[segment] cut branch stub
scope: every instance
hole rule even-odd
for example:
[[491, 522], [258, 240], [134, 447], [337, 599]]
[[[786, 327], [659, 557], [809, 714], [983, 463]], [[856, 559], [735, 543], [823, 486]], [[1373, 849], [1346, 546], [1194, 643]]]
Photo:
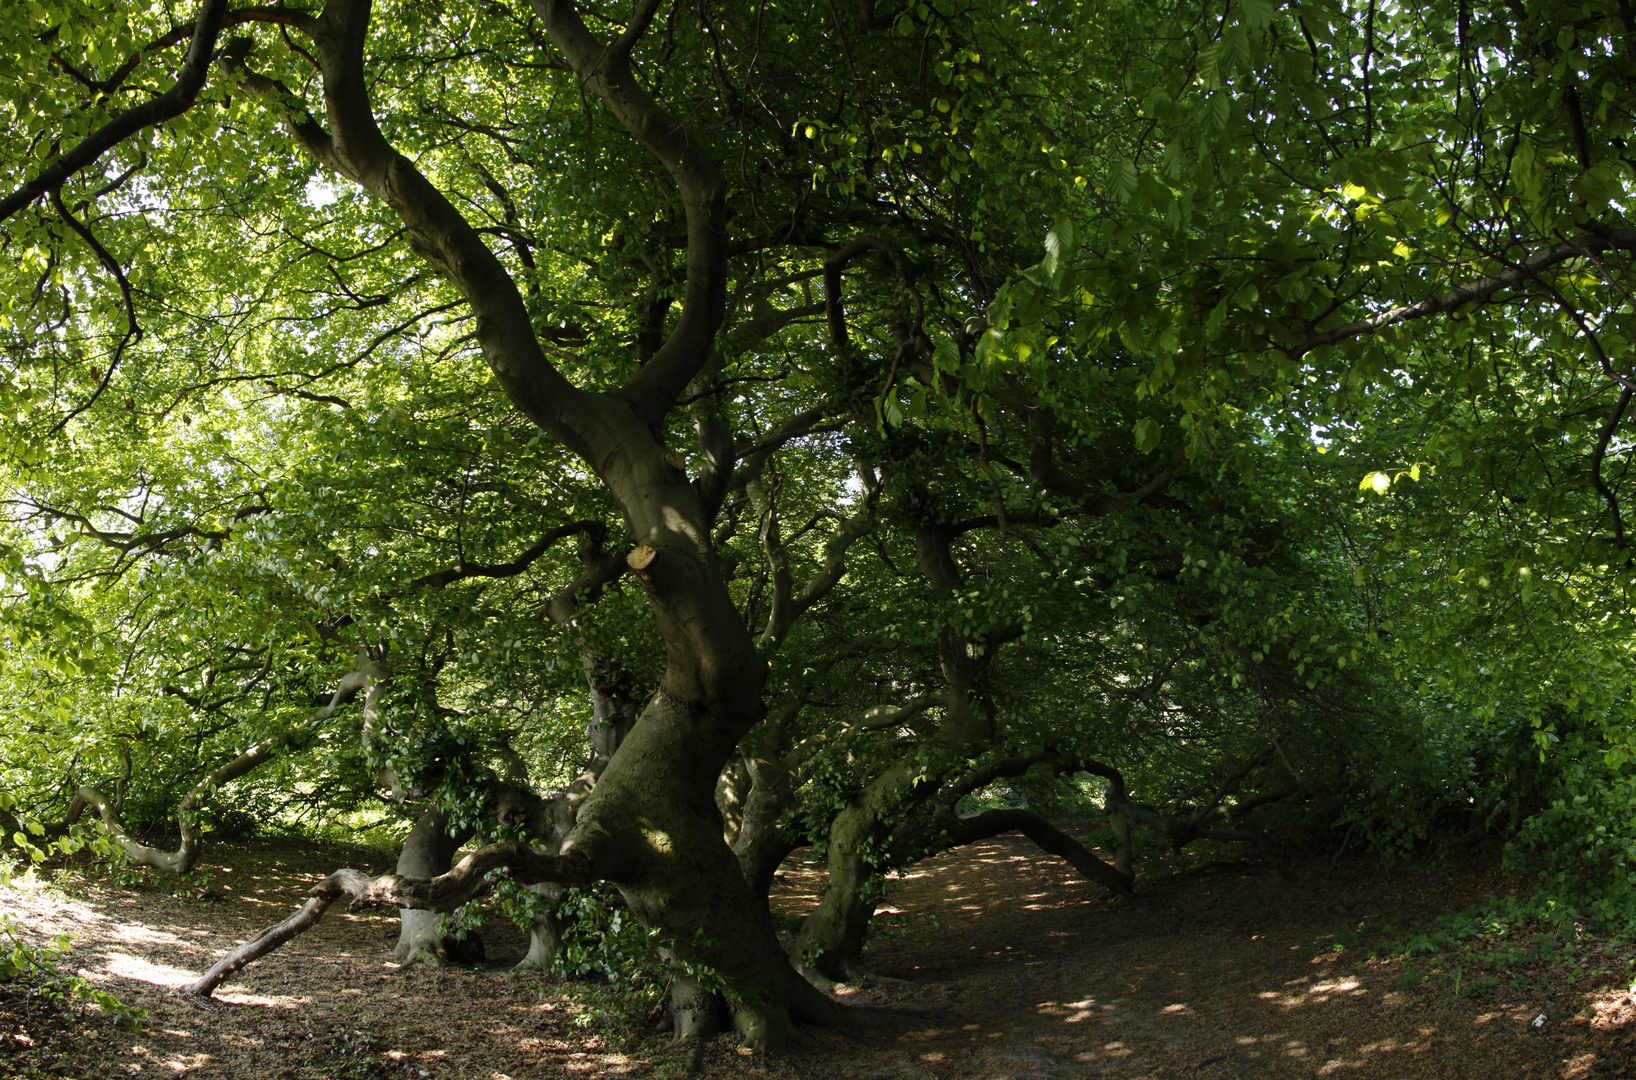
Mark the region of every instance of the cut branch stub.
[[644, 544], [636, 547], [626, 555], [626, 563], [645, 586], [651, 587], [652, 583], [649, 567], [657, 557], [657, 550], [652, 546]]

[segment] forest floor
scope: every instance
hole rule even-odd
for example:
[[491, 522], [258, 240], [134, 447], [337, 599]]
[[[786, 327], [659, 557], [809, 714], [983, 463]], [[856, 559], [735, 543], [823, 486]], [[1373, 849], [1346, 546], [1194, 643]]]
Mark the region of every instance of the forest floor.
[[[724, 1037], [703, 1055], [704, 1074], [791, 1080], [1170, 1078], [1363, 1078], [1636, 1077], [1636, 1008], [1630, 996], [1632, 945], [1573, 932], [1520, 931], [1409, 959], [1401, 954], [1434, 919], [1511, 887], [1490, 869], [1385, 876], [1379, 861], [1344, 861], [1326, 881], [1326, 862], [1297, 863], [1293, 881], [1250, 863], [1144, 881], [1138, 903], [1111, 899], [1017, 837], [1001, 837], [920, 864], [892, 887], [869, 961], [884, 978], [845, 995], [847, 1000], [930, 1013], [925, 1031], [862, 1037], [809, 1028], [794, 1054], [764, 1061]], [[228, 981], [207, 1004], [173, 994], [235, 943], [293, 911], [312, 882], [341, 864], [382, 872], [391, 860], [376, 851], [226, 843], [212, 846], [200, 868], [209, 886], [180, 892], [72, 875], [0, 892], [0, 906], [29, 941], [67, 932], [74, 942], [62, 965], [149, 1014], [139, 1034], [85, 1011], [69, 1032], [0, 1008], [0, 1076], [266, 1080], [516, 1080], [539, 1077], [677, 1076], [686, 1060], [604, 989], [506, 973], [526, 943], [512, 926], [495, 919], [484, 928], [490, 962], [480, 968], [400, 969], [391, 959], [396, 917], [338, 915]], [[774, 907], [790, 916], [814, 904], [821, 868], [795, 858], [777, 884]]]

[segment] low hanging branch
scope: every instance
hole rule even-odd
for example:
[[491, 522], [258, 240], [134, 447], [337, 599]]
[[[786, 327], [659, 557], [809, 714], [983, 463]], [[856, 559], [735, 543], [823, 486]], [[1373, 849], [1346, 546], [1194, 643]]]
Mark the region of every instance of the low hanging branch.
[[957, 819], [959, 824], [949, 833], [953, 845], [963, 845], [1014, 831], [1021, 833], [1042, 850], [1065, 861], [1088, 880], [1128, 898], [1133, 895], [1134, 876], [1103, 861], [1077, 840], [1058, 829], [1039, 814], [1024, 809], [999, 808], [983, 811], [971, 817]]
[[456, 909], [476, 895], [489, 871], [504, 868], [522, 885], [550, 882], [581, 885], [597, 880], [593, 860], [579, 849], [559, 856], [543, 853], [523, 843], [490, 844], [470, 854], [447, 873], [431, 879], [413, 879], [394, 874], [371, 877], [355, 869], [337, 870], [308, 892], [310, 899], [295, 913], [236, 947], [182, 993], [208, 999], [224, 979], [319, 923], [334, 902], [344, 896], [351, 897], [349, 912], [385, 906], [447, 913]]
[[1011, 832], [1019, 832], [1046, 853], [1063, 859], [1087, 880], [1128, 898], [1133, 895], [1134, 876], [1122, 867], [1109, 864], [1077, 840], [1061, 831], [1040, 815], [1026, 809], [996, 808], [961, 818], [954, 809], [960, 799], [999, 779], [1020, 776], [1041, 764], [1060, 771], [1079, 771], [1057, 760], [1051, 753], [1042, 751], [989, 763], [944, 787], [931, 814], [898, 828], [891, 839], [891, 848], [904, 853], [962, 846]]
[[143, 845], [129, 835], [110, 800], [94, 788], [82, 784], [76, 792], [62, 821], [48, 831], [59, 836], [78, 822], [87, 807], [95, 808], [111, 840], [135, 863], [178, 875], [189, 873], [201, 854], [196, 815], [203, 800], [220, 786], [244, 775], [275, 757], [297, 735], [330, 718], [339, 707], [351, 701], [373, 681], [386, 677], [385, 669], [369, 662], [343, 679], [328, 703], [290, 731], [254, 746], [212, 772], [193, 787], [178, 806], [177, 819], [181, 840], [175, 852]]
[[1266, 860], [1285, 874], [1285, 869], [1262, 834], [1252, 830], [1217, 826], [1211, 823], [1220, 820], [1230, 820], [1233, 814], [1245, 814], [1258, 807], [1287, 798], [1294, 793], [1294, 789], [1280, 789], [1239, 798], [1232, 808], [1227, 807], [1225, 801], [1252, 770], [1266, 760], [1264, 755], [1250, 761], [1224, 780], [1210, 799], [1191, 815], [1184, 816], [1163, 814], [1155, 806], [1130, 801], [1122, 773], [1117, 769], [1099, 762], [1088, 760], [1077, 762], [1068, 771], [1085, 771], [1109, 779], [1109, 786], [1105, 806], [1108, 813], [1148, 827], [1166, 836], [1177, 850], [1196, 839], [1211, 839], [1227, 842], [1245, 842], [1253, 844]]

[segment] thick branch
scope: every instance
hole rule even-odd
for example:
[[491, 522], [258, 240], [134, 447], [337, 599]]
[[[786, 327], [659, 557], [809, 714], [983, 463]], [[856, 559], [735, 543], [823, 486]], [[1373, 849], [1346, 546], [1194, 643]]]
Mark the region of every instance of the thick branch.
[[349, 911], [384, 906], [443, 912], [453, 911], [470, 899], [480, 888], [488, 871], [504, 867], [523, 885], [547, 881], [569, 884], [588, 884], [595, 880], [589, 859], [578, 853], [559, 856], [543, 854], [522, 843], [488, 845], [469, 855], [447, 873], [433, 879], [412, 879], [393, 874], [371, 878], [356, 869], [339, 869], [310, 891], [310, 900], [294, 914], [232, 950], [197, 981], [186, 988], [183, 993], [208, 998], [223, 979], [317, 924], [335, 901], [343, 896], [353, 897]]
[[843, 356], [848, 345], [848, 332], [841, 300], [842, 275], [847, 265], [855, 259], [870, 251], [882, 252], [892, 260], [899, 284], [911, 294], [915, 315], [913, 332], [918, 334], [923, 320], [923, 302], [913, 283], [913, 276], [907, 261], [901, 252], [883, 240], [866, 236], [846, 244], [831, 255], [824, 264], [825, 295], [825, 308], [831, 342], [839, 354]]
[[1079, 501], [1084, 510], [1097, 515], [1113, 515], [1127, 510], [1132, 506], [1154, 499], [1170, 482], [1185, 459], [1185, 451], [1178, 451], [1152, 479], [1127, 493], [1112, 495], [1104, 493], [1100, 487], [1063, 469], [1055, 461], [1056, 423], [1054, 413], [1047, 406], [1038, 406], [1031, 410], [1031, 441], [1029, 469], [1035, 481], [1050, 492]]
[[736, 452], [739, 462], [726, 486], [728, 491], [741, 490], [761, 474], [772, 454], [792, 440], [809, 435], [840, 430], [841, 424], [820, 425], [821, 421], [831, 414], [825, 407], [817, 407], [798, 414], [781, 423], [760, 442], [743, 444]]
[[560, 855], [547, 854], [519, 841], [487, 845], [469, 854], [448, 872], [433, 879], [415, 879], [394, 875], [382, 875], [371, 880], [365, 890], [356, 894], [350, 910], [359, 910], [371, 907], [393, 907], [449, 912], [468, 902], [483, 884], [485, 875], [492, 870], [503, 868], [518, 882], [525, 885], [546, 882], [579, 885], [591, 884], [597, 879], [591, 859], [577, 848]]
[[908, 722], [928, 709], [940, 706], [943, 702], [942, 695], [926, 694], [899, 705], [875, 705], [864, 711], [855, 723], [849, 726], [855, 730], [888, 730]]
[[679, 394], [708, 361], [715, 335], [725, 312], [728, 261], [726, 183], [712, 159], [681, 122], [661, 107], [635, 78], [630, 62], [631, 52], [659, 6], [651, 0], [642, 0], [624, 34], [606, 46], [589, 33], [570, 0], [531, 0], [553, 41], [582, 81], [669, 172], [677, 183], [687, 222], [688, 235], [686, 276], [681, 313], [664, 345], [626, 381], [622, 392], [649, 427], [657, 429]]
[[1066, 861], [1088, 880], [1127, 897], [1132, 896], [1133, 876], [1103, 861], [1077, 841], [1057, 829], [1042, 817], [1030, 811], [1019, 809], [991, 809], [970, 817], [957, 819], [958, 823], [950, 832], [950, 838], [954, 845], [963, 845], [1013, 831], [1020, 831], [1043, 850]]
[[1549, 267], [1573, 258], [1587, 256], [1613, 249], [1636, 249], [1636, 229], [1611, 230], [1589, 234], [1543, 249], [1506, 271], [1460, 285], [1446, 292], [1409, 305], [1392, 308], [1372, 317], [1316, 334], [1284, 351], [1294, 360], [1313, 349], [1375, 332], [1393, 325], [1454, 310], [1468, 303], [1483, 303], [1501, 290], [1518, 287]]
[[547, 605], [547, 614], [557, 625], [565, 630], [572, 629], [578, 608], [582, 602], [596, 599], [604, 587], [616, 580], [629, 568], [623, 552], [603, 552], [602, 547], [606, 532], [605, 526], [588, 531], [579, 555], [583, 570], [580, 576], [554, 594]]
[[502, 264], [450, 201], [405, 157], [396, 152], [381, 133], [371, 109], [363, 59], [371, 7], [369, 0], [330, 0], [316, 32], [324, 81], [325, 104], [336, 160], [343, 172], [388, 204], [405, 223], [412, 247], [456, 287], [476, 315], [476, 336], [485, 357], [511, 399], [523, 413], [589, 461], [591, 433], [602, 412], [593, 396], [571, 385], [548, 360], [536, 336], [523, 298]]
[[203, 0], [200, 16], [195, 25], [187, 53], [175, 83], [161, 95], [125, 111], [56, 159], [36, 176], [0, 202], [0, 223], [49, 192], [58, 190], [66, 181], [92, 165], [113, 147], [141, 130], [181, 115], [193, 104], [205, 81], [211, 59], [227, 10], [228, 0]]
[[264, 930], [232, 950], [199, 979], [185, 988], [184, 993], [193, 996], [209, 998], [221, 982], [250, 963], [316, 925], [336, 899], [367, 887], [368, 877], [356, 870], [340, 870], [325, 882], [330, 888], [310, 899], [290, 917]]

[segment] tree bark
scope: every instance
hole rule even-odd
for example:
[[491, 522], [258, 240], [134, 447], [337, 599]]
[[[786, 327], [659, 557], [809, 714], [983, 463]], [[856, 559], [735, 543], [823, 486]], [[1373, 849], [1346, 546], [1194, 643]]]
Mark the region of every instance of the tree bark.
[[[436, 878], [450, 869], [454, 855], [470, 836], [470, 829], [450, 833], [445, 815], [437, 811], [429, 811], [418, 820], [403, 844], [395, 871], [398, 875], [415, 878]], [[406, 966], [419, 963], [438, 967], [448, 960], [442, 927], [443, 917], [441, 912], [403, 908], [400, 912], [400, 935], [393, 954]]]

